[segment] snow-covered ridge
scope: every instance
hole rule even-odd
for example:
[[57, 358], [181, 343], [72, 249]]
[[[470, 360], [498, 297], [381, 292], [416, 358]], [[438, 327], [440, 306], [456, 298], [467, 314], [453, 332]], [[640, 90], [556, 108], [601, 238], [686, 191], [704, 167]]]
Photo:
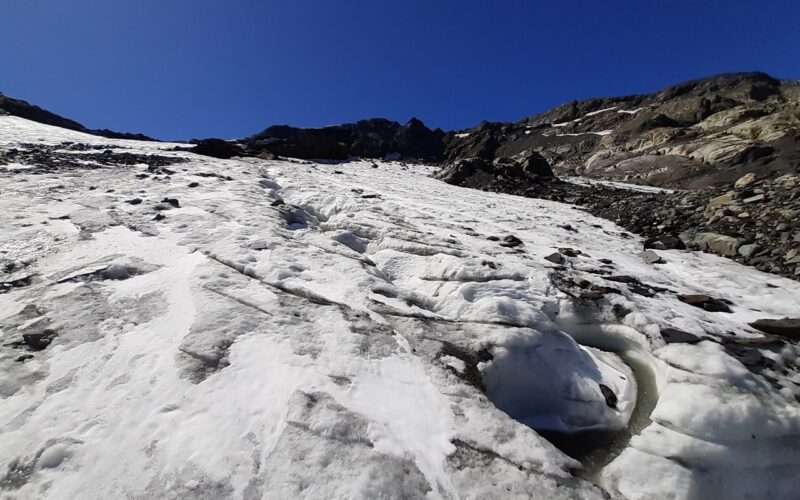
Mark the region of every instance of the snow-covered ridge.
[[[144, 165], [30, 173], [0, 169], [0, 260], [30, 264], [7, 272], [1, 281], [23, 283], [0, 297], [0, 398], [0, 494], [15, 498], [204, 497], [217, 498], [600, 498], [792, 498], [798, 487], [800, 424], [794, 372], [766, 369], [774, 384], [751, 372], [722, 346], [722, 340], [760, 337], [745, 325], [756, 318], [785, 316], [800, 310], [800, 285], [706, 254], [662, 252], [667, 264], [652, 266], [639, 259], [640, 243], [612, 224], [562, 204], [457, 188], [429, 178], [433, 167], [410, 167], [394, 162], [353, 162], [341, 165], [247, 160], [217, 160], [169, 150], [164, 144], [108, 140], [0, 116], [0, 148], [73, 141], [187, 159], [166, 169]], [[630, 417], [633, 382], [626, 366], [614, 355], [580, 346], [619, 343], [645, 360], [656, 374], [659, 396], [647, 427], [598, 477], [601, 488], [571, 475], [579, 465], [522, 422], [549, 429], [619, 428]], [[733, 314], [711, 313], [678, 301], [675, 293], [704, 293], [733, 302]], [[44, 351], [6, 345], [28, 333], [55, 335]], [[694, 344], [665, 342], [660, 332], [674, 327], [708, 339]], [[798, 351], [786, 344], [776, 351], [758, 350], [780, 367]], [[595, 301], [577, 300], [570, 289], [616, 288]], [[561, 266], [543, 258], [564, 247], [581, 250]], [[502, 240], [511, 234], [523, 243], [510, 245]], [[624, 274], [633, 282], [607, 280]], [[602, 383], [617, 399], [612, 406]], [[656, 293], [635, 293], [640, 285]]]

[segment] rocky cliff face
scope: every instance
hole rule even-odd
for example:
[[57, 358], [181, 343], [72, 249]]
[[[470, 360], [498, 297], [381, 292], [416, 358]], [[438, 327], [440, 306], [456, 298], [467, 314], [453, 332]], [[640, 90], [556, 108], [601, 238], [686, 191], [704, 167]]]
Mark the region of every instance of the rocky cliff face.
[[[274, 126], [239, 142], [243, 154], [256, 156], [265, 154], [310, 159], [344, 160], [351, 157], [374, 158], [398, 158], [439, 163], [449, 163], [473, 157], [489, 161], [507, 159], [526, 151], [538, 152], [550, 165], [557, 176], [574, 175], [668, 187], [689, 188], [726, 185], [751, 172], [763, 178], [777, 174], [796, 173], [800, 168], [800, 83], [781, 81], [763, 73], [735, 73], [716, 76], [675, 85], [653, 94], [574, 101], [514, 123], [482, 123], [469, 130], [445, 132], [430, 129], [415, 117], [405, 124], [379, 118], [321, 128], [298, 128], [285, 125]], [[105, 130], [88, 130], [80, 124], [26, 103], [0, 95], [0, 111], [48, 124], [109, 137], [146, 139], [139, 134], [121, 134]]]
[[509, 157], [527, 149], [545, 156], [557, 175], [577, 175], [663, 186], [690, 188], [727, 184], [750, 172], [758, 173], [759, 177], [796, 172], [800, 166], [800, 85], [796, 82], [782, 82], [761, 72], [722, 75], [677, 85], [654, 94], [571, 102], [544, 113], [510, 124], [482, 124], [473, 129], [447, 135], [445, 159], [450, 160], [473, 156], [487, 158]]
[[284, 125], [271, 127], [243, 141], [248, 152], [257, 155], [267, 152], [278, 155], [307, 159], [319, 159], [342, 160], [352, 157], [381, 158], [389, 157], [408, 158], [438, 162], [443, 158], [445, 133], [439, 129], [432, 131], [419, 120], [413, 117], [405, 126], [390, 120], [377, 118], [353, 123], [320, 128], [297, 128]]
[[661, 186], [688, 188], [725, 185], [752, 171], [760, 177], [796, 172], [800, 166], [800, 83], [781, 81], [762, 73], [736, 73], [683, 83], [652, 94], [571, 102], [546, 112], [512, 123], [482, 123], [472, 129], [445, 133], [427, 128], [421, 121], [414, 119], [404, 126], [387, 120], [377, 119], [318, 129], [302, 129], [285, 126], [271, 127], [245, 141], [248, 150], [256, 155], [266, 150], [277, 155], [340, 160], [352, 157], [383, 158], [387, 156], [447, 163], [470, 158], [479, 158], [490, 161], [506, 159], [528, 150], [542, 155], [558, 175], [575, 175]]

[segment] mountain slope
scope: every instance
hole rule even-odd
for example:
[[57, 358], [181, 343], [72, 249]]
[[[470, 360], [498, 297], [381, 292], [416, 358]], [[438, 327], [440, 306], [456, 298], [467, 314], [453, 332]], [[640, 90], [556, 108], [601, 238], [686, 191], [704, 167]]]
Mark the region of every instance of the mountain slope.
[[124, 133], [115, 132], [107, 129], [88, 129], [81, 124], [73, 120], [68, 119], [22, 100], [11, 98], [0, 93], [0, 116], [6, 114], [23, 118], [45, 124], [109, 138], [152, 141], [154, 140], [142, 134]]
[[542, 153], [558, 175], [581, 175], [610, 180], [621, 180], [668, 187], [699, 187], [732, 183], [746, 173], [755, 172], [762, 178], [773, 174], [796, 173], [800, 168], [800, 85], [796, 82], [782, 82], [762, 73], [737, 73], [706, 78], [674, 86], [653, 94], [572, 102], [513, 124], [487, 124], [449, 137], [447, 158], [451, 160], [473, 156], [489, 158], [506, 157], [528, 150]]
[[448, 162], [475, 157], [492, 160], [512, 157], [524, 151], [540, 152], [558, 175], [579, 175], [615, 181], [627, 181], [660, 186], [691, 188], [729, 184], [750, 171], [761, 177], [798, 172], [800, 165], [800, 83], [780, 81], [763, 73], [736, 73], [714, 76], [673, 86], [653, 94], [575, 101], [515, 123], [483, 123], [471, 129], [458, 132], [431, 131], [416, 119], [405, 125], [379, 119], [316, 129], [302, 129], [284, 126], [269, 128], [245, 141], [244, 145], [253, 155], [268, 151], [279, 155], [306, 158], [344, 159], [349, 157], [383, 158], [392, 155], [407, 159]]
[[[638, 255], [642, 242], [613, 224], [560, 203], [460, 188], [430, 178], [434, 167], [380, 161], [333, 165], [252, 158], [214, 159], [174, 149], [174, 144], [111, 140], [9, 117], [0, 117], [0, 150], [18, 149], [34, 161], [0, 165], [0, 260], [0, 365], [5, 375], [0, 383], [0, 492], [20, 498], [190, 497], [225, 498], [508, 498], [793, 498], [799, 486], [800, 415], [796, 344], [748, 327], [754, 320], [795, 314], [800, 308], [800, 283], [772, 276], [708, 254], [662, 250], [664, 264], [650, 264]], [[611, 443], [576, 454], [584, 465], [557, 450], [543, 435], [590, 430], [612, 433]], [[586, 433], [550, 438], [583, 443]]]

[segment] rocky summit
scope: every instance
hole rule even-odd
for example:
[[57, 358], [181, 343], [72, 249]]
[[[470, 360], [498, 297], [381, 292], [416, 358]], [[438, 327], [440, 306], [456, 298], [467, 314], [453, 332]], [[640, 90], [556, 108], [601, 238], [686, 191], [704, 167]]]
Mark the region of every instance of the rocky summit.
[[0, 97], [0, 424], [0, 498], [439, 499], [796, 499], [800, 486], [800, 189], [797, 85], [754, 72], [701, 79], [648, 95], [578, 101], [515, 123], [485, 123], [464, 131], [431, 130], [415, 118], [404, 124], [380, 118], [313, 130], [274, 125], [246, 139], [163, 142], [94, 130], [16, 99]]

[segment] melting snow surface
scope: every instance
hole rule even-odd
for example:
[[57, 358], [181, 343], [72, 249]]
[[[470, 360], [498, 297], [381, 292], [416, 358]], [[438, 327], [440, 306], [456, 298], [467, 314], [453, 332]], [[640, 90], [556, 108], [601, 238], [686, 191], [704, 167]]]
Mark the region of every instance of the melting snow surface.
[[[433, 168], [389, 162], [355, 162], [339, 165], [248, 159], [220, 160], [167, 150], [167, 144], [105, 139], [0, 116], [0, 145], [76, 141], [139, 152], [183, 156], [190, 161], [170, 166], [171, 173], [139, 167], [112, 167], [40, 173], [0, 171], [0, 256], [2, 283], [17, 283], [0, 297], [0, 495], [8, 498], [564, 498], [795, 498], [800, 484], [800, 413], [790, 376], [771, 371], [772, 385], [721, 349], [720, 338], [759, 336], [745, 324], [757, 318], [796, 315], [800, 307], [800, 283], [764, 274], [711, 255], [675, 251], [661, 252], [668, 263], [652, 267], [637, 256], [642, 244], [611, 223], [562, 204], [453, 187], [430, 178]], [[649, 362], [658, 379], [659, 399], [647, 428], [600, 474], [599, 486], [570, 474], [578, 465], [529, 427], [566, 430], [617, 429], [625, 425], [635, 402], [635, 380], [618, 356], [579, 345], [573, 337], [587, 345], [612, 337]], [[733, 314], [711, 313], [677, 301], [674, 293], [706, 293], [733, 302]], [[617, 288], [595, 303], [584, 303], [562, 290], [564, 281]], [[658, 331], [669, 326], [709, 338], [696, 344], [665, 344]], [[624, 283], [605, 280], [608, 273], [628, 276], [662, 290], [653, 296], [638, 295]], [[543, 259], [561, 246], [582, 250], [562, 267]], [[36, 351], [23, 345], [24, 334], [53, 335], [51, 345]], [[797, 357], [797, 348], [788, 345], [772, 356], [779, 362]], [[506, 235], [516, 235], [524, 244], [512, 249], [499, 244]], [[159, 202], [177, 197], [180, 209]]]

